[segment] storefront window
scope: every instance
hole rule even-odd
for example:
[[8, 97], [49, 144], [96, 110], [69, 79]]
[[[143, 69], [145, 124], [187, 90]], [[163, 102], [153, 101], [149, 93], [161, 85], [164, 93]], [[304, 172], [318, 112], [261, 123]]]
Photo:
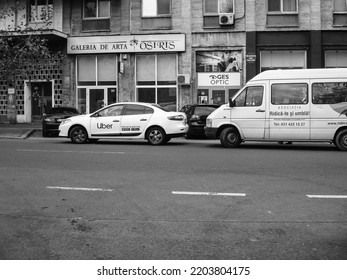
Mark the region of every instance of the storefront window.
[[78, 84], [81, 85], [96, 85], [96, 56], [78, 56], [77, 59], [78, 73], [77, 78], [78, 76]]
[[83, 113], [91, 113], [98, 109], [99, 109], [106, 105], [114, 103], [117, 101], [117, 75], [118, 71], [117, 64], [117, 55], [113, 54], [105, 54], [103, 55], [81, 55], [77, 56], [77, 102], [79, 110]]
[[196, 66], [197, 72], [240, 72], [242, 66], [241, 51], [216, 51], [212, 52], [196, 52]]
[[285, 50], [281, 51], [261, 51], [261, 72], [272, 69], [306, 69], [306, 51], [300, 51], [302, 50], [294, 51]]
[[325, 64], [326, 68], [330, 68], [347, 67], [347, 50], [329, 50], [325, 52]]
[[78, 85], [82, 86], [85, 85], [116, 85], [117, 77], [117, 59], [116, 55], [82, 55], [77, 57], [78, 76], [77, 74], [78, 81]]
[[141, 102], [156, 103], [162, 106], [175, 110], [177, 109], [177, 87], [176, 82], [177, 74], [177, 61], [176, 54], [154, 55], [136, 55], [136, 71], [137, 101]]

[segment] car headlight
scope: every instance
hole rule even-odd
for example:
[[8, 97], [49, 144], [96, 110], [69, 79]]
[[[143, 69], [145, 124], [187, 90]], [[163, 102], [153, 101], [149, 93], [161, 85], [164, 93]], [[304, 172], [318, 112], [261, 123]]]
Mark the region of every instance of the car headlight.
[[44, 121], [48, 122], [52, 122], [52, 119], [50, 118], [45, 118]]
[[69, 119], [64, 119], [66, 120], [62, 120], [62, 123], [61, 121], [60, 125], [64, 125], [72, 121]]
[[208, 118], [206, 120], [206, 127], [212, 127], [212, 119]]
[[176, 116], [171, 116], [167, 118], [170, 120], [179, 121], [183, 121], [184, 120], [184, 116], [182, 115], [174, 115]]

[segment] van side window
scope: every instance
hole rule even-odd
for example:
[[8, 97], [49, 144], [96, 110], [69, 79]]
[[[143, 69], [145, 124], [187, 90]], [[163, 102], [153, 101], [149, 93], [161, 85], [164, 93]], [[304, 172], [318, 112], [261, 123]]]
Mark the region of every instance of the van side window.
[[307, 104], [308, 102], [308, 85], [303, 83], [290, 83], [286, 84], [272, 84], [271, 89], [271, 102], [273, 105], [294, 104]]
[[333, 104], [343, 102], [347, 102], [347, 83], [345, 82], [329, 82], [325, 83], [313, 83], [312, 86], [312, 100], [313, 104]]
[[263, 101], [263, 87], [261, 86], [251, 86], [253, 87], [248, 87], [243, 90], [238, 96], [235, 100], [235, 107], [257, 106], [261, 106]]

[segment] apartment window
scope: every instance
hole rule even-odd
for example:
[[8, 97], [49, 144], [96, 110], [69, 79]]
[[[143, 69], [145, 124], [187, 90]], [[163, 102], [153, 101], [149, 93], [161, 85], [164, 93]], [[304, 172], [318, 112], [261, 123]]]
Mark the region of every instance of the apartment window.
[[110, 18], [110, 1], [108, 0], [84, 0], [84, 18]]
[[347, 1], [345, 0], [335, 0], [334, 3], [333, 23], [333, 26], [347, 26]]
[[298, 0], [268, 0], [268, 11], [271, 12], [289, 13], [293, 13], [293, 12], [297, 13], [298, 11]]
[[298, 6], [298, 0], [268, 0], [267, 26], [268, 27], [299, 27]]
[[234, 0], [205, 0], [204, 3], [204, 14], [206, 15], [210, 14], [229, 13], [234, 13]]
[[166, 16], [171, 14], [171, 0], [142, 0], [142, 16], [145, 17], [149, 17]]
[[177, 59], [176, 54], [154, 55], [147, 54], [149, 55], [136, 55], [136, 75], [137, 101], [141, 102], [156, 103], [164, 107], [167, 106], [177, 106], [177, 87], [176, 82], [177, 74]]
[[30, 4], [29, 9], [30, 10], [29, 15], [29, 22], [46, 21], [51, 20], [53, 15], [53, 0], [30, 0]]
[[347, 13], [347, 1], [345, 0], [334, 0], [334, 12], [343, 12]]

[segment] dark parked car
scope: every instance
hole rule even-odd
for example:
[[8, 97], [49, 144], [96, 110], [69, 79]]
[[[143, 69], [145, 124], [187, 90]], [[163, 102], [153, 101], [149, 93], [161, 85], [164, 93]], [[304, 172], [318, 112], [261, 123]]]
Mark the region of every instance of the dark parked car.
[[76, 108], [72, 107], [53, 107], [45, 114], [43, 114], [42, 123], [42, 136], [45, 137], [49, 136], [51, 134], [58, 135], [59, 131], [58, 130], [60, 124], [62, 120], [68, 118], [72, 116], [78, 115], [80, 114], [78, 110]]
[[192, 105], [185, 105], [180, 111], [185, 113], [187, 117], [187, 122], [189, 126], [189, 129], [186, 138], [192, 138], [194, 137], [205, 138], [205, 135], [204, 128], [206, 125], [206, 117], [221, 105], [213, 104], [194, 104]]

